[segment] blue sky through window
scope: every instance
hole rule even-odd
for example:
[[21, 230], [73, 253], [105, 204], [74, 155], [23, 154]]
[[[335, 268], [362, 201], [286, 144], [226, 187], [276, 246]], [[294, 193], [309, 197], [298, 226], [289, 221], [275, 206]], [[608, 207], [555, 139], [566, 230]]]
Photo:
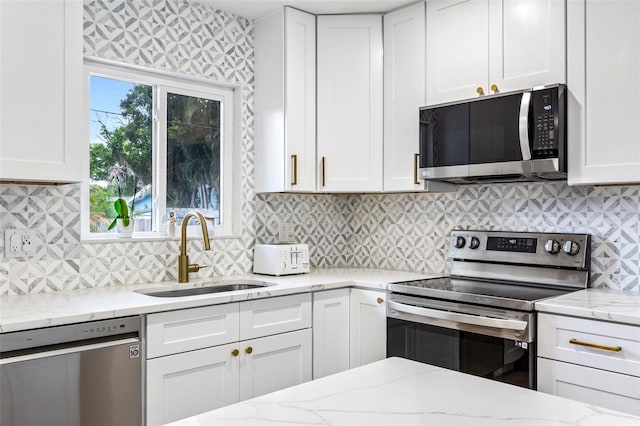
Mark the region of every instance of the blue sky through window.
[[120, 103], [127, 93], [135, 84], [130, 82], [122, 81], [96, 76], [90, 76], [90, 142], [93, 143], [101, 142], [99, 121], [105, 123], [110, 131], [118, 127], [122, 124], [122, 117], [120, 114]]

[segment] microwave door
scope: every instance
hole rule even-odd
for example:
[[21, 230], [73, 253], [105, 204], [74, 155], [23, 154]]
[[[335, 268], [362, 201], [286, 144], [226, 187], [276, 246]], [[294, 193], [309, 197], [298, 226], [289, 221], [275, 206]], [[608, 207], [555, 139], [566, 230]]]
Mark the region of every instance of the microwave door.
[[527, 130], [521, 132], [521, 125], [527, 125], [528, 117], [521, 119], [521, 109], [528, 111], [529, 96], [523, 101], [523, 92], [494, 97], [470, 103], [470, 165], [477, 169], [476, 175], [491, 174], [522, 173], [522, 161], [531, 157], [529, 146], [524, 147], [521, 142], [521, 134], [526, 137]]

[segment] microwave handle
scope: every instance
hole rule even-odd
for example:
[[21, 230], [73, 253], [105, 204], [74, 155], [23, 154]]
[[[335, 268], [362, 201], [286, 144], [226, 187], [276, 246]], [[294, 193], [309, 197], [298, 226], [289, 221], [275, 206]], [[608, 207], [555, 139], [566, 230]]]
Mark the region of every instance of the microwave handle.
[[519, 132], [520, 146], [523, 160], [531, 160], [532, 156], [529, 141], [529, 112], [531, 96], [531, 92], [524, 92], [522, 96], [519, 115]]

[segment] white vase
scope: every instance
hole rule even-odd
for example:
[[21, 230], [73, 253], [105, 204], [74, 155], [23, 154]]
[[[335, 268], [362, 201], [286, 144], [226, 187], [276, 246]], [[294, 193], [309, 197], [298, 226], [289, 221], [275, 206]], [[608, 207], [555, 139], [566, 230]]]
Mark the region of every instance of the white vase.
[[133, 233], [134, 227], [134, 219], [129, 219], [127, 227], [123, 224], [123, 219], [116, 219], [116, 228], [117, 234], [119, 238], [131, 238]]

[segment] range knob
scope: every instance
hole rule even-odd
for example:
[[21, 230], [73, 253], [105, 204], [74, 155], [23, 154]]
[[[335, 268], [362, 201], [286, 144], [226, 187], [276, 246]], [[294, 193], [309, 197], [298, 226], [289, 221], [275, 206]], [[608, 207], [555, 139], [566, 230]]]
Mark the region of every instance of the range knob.
[[558, 241], [551, 239], [550, 239], [546, 242], [544, 247], [547, 252], [554, 255], [559, 253], [560, 249], [560, 245]]
[[480, 243], [479, 239], [476, 237], [471, 237], [468, 247], [471, 249], [476, 249], [479, 247]]
[[570, 240], [566, 240], [568, 241], [565, 241], [562, 247], [563, 251], [570, 256], [574, 256], [578, 254], [580, 250], [580, 247], [578, 243]]
[[466, 242], [465, 238], [461, 236], [456, 236], [454, 244], [455, 248], [464, 248], [466, 244]]

